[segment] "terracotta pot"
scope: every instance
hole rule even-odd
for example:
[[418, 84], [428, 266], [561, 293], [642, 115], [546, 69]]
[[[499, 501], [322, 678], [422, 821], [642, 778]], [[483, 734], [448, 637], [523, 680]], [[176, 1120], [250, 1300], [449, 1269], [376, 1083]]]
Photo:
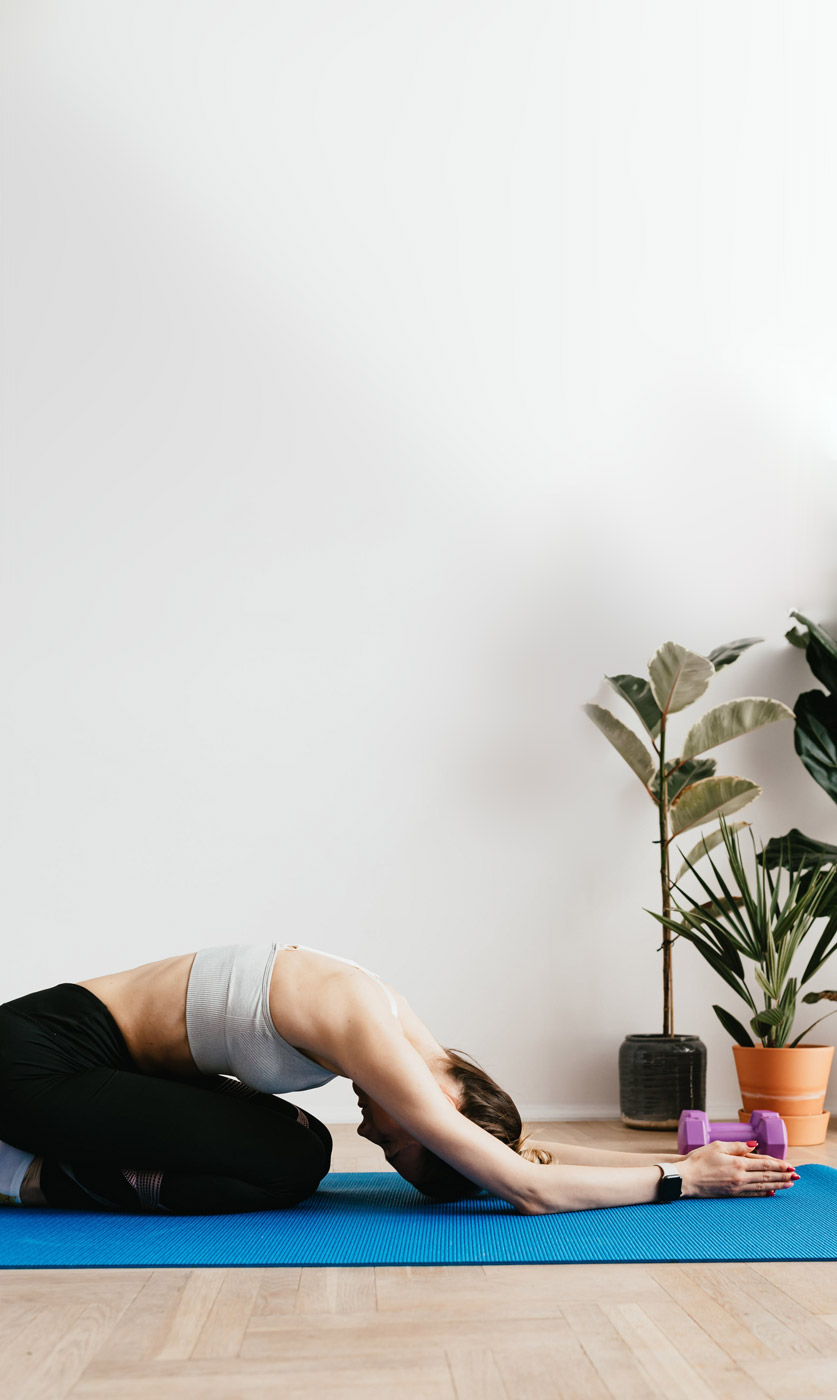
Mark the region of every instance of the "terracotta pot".
[[734, 1045], [733, 1050], [742, 1097], [744, 1122], [755, 1108], [777, 1111], [786, 1122], [790, 1145], [815, 1145], [824, 1141], [830, 1115], [823, 1108], [834, 1051], [834, 1046], [816, 1045], [775, 1048], [761, 1046], [745, 1047]]

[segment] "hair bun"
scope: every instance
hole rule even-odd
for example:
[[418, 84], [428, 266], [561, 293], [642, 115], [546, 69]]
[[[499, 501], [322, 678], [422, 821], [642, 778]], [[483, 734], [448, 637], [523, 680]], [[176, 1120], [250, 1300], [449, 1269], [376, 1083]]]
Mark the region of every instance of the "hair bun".
[[552, 1153], [546, 1148], [535, 1146], [526, 1146], [529, 1137], [519, 1139], [512, 1147], [515, 1152], [527, 1161], [542, 1165], [549, 1165], [554, 1163], [555, 1159]]

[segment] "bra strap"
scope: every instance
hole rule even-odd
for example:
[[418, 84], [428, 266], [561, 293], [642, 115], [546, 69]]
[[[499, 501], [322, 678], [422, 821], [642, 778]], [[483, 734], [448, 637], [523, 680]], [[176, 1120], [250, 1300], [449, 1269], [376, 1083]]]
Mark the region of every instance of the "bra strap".
[[310, 951], [345, 964], [363, 972], [377, 982], [382, 988], [387, 996], [394, 1017], [398, 1019], [398, 1010], [394, 996], [378, 974], [352, 960], [305, 945], [291, 944], [276, 944], [278, 950], [291, 950]]

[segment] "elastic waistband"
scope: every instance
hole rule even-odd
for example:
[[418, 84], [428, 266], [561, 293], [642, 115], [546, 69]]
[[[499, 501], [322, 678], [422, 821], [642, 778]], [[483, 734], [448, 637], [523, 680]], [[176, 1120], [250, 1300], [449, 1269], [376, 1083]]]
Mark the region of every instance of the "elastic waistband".
[[[75, 1072], [104, 1065], [129, 1070], [136, 1068], [118, 1024], [105, 1004], [90, 990], [74, 983], [62, 983], [11, 1000], [0, 1006], [0, 1056], [8, 1068], [13, 1060], [20, 1074], [48, 1071]], [[23, 1045], [30, 1047], [23, 1053]]]

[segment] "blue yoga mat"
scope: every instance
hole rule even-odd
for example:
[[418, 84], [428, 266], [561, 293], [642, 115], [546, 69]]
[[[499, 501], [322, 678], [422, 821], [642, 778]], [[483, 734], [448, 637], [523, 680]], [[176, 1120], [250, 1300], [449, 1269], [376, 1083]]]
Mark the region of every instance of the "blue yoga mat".
[[426, 1264], [800, 1260], [837, 1260], [837, 1170], [819, 1165], [801, 1166], [799, 1182], [771, 1198], [694, 1200], [525, 1217], [492, 1196], [450, 1204], [429, 1203], [395, 1173], [330, 1174], [310, 1201], [287, 1211], [201, 1217], [137, 1216], [12, 1207], [0, 1209], [0, 1266], [7, 1268], [307, 1266]]

